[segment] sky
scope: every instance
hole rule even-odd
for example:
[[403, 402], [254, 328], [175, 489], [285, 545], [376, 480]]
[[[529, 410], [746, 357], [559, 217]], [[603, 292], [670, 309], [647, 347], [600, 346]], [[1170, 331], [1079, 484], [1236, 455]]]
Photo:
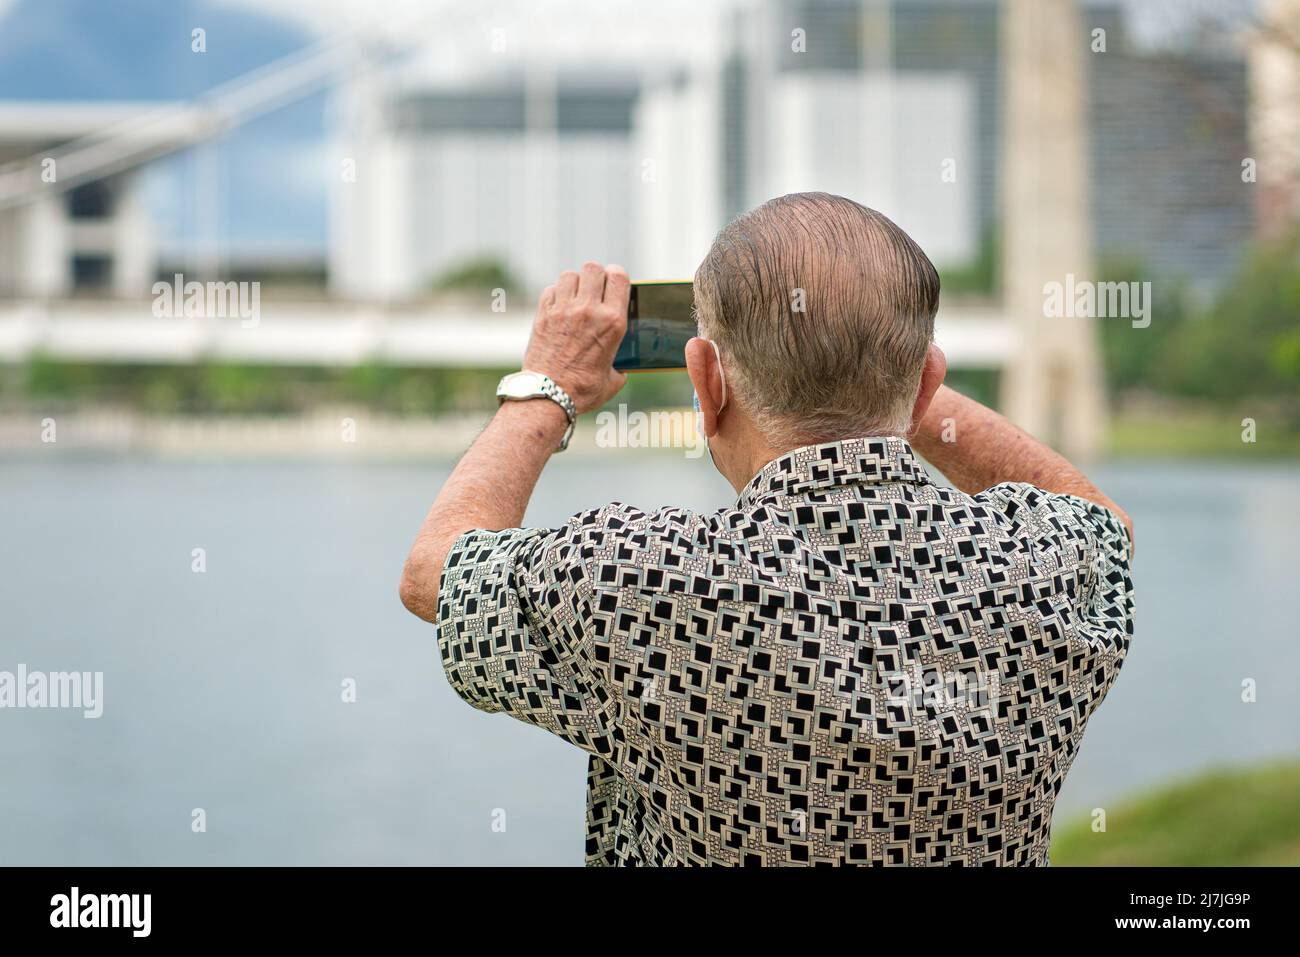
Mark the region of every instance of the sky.
[[[530, 50], [543, 49], [569, 61], [606, 64], [639, 60], [683, 62], [708, 57], [726, 38], [723, 0], [383, 0], [0, 0], [0, 99], [193, 99], [212, 87], [324, 37], [351, 30], [379, 44], [403, 43], [419, 35], [426, 51], [420, 64], [429, 76], [454, 77], [481, 67], [486, 37], [496, 31], [508, 56], [526, 58]], [[322, 92], [238, 129], [216, 148], [223, 190], [221, 231], [226, 245], [248, 253], [321, 254], [327, 238], [327, 187], [332, 171], [327, 144], [327, 95]], [[185, 153], [151, 167], [147, 185], [167, 246], [178, 248], [194, 233], [193, 201], [196, 160]], [[1200, 14], [1249, 11], [1254, 0], [1126, 0], [1131, 28], [1149, 43], [1175, 36]], [[197, 57], [190, 49], [191, 30], [198, 25], [206, 31], [207, 53]]]

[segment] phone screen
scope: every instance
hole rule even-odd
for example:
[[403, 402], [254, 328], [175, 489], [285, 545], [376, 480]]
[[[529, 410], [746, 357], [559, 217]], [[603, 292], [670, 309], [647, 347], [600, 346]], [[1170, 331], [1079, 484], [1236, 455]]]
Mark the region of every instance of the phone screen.
[[613, 367], [621, 371], [635, 371], [685, 368], [685, 344], [697, 334], [693, 310], [693, 287], [691, 281], [679, 282], [635, 282], [631, 286], [627, 332], [614, 358]]

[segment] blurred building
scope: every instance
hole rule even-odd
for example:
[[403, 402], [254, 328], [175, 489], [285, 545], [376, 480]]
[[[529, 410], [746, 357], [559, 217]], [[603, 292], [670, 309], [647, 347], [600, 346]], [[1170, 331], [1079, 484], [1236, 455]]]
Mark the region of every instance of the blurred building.
[[1242, 181], [1242, 162], [1250, 153], [1247, 71], [1244, 61], [1197, 53], [1144, 56], [1109, 53], [1104, 64], [1093, 58], [1091, 76], [1091, 185], [1094, 246], [1098, 261], [1139, 264], [1154, 277], [1184, 279], [1205, 292], [1227, 279], [1238, 264], [1255, 230], [1255, 185]]
[[[659, 158], [665, 186], [639, 194], [643, 226], [642, 260], [654, 274], [689, 274], [723, 221], [777, 194], [814, 189], [844, 194], [886, 212], [914, 236], [941, 265], [963, 265], [977, 255], [982, 204], [990, 201], [984, 185], [994, 182], [994, 140], [977, 121], [983, 109], [995, 123], [995, 100], [980, 84], [996, 72], [996, 34], [972, 43], [966, 11], [958, 8], [960, 42], [933, 70], [920, 58], [916, 69], [905, 72], [894, 51], [897, 33], [893, 5], [844, 2], [779, 0], [745, 5], [735, 15], [730, 48], [712, 70], [698, 70], [688, 79], [649, 87], [641, 103], [640, 151]], [[680, 182], [697, 184], [688, 194], [673, 187]], [[996, 30], [996, 18], [984, 17], [983, 28]]]
[[[1002, 205], [999, 166], [1002, 138], [1001, 4], [994, 0], [779, 0], [737, 20], [734, 49], [718, 69], [648, 90], [642, 102], [642, 153], [666, 156], [672, 181], [696, 183], [692, 189], [642, 191], [643, 259], [652, 272], [679, 273], [702, 255], [717, 223], [774, 195], [805, 188], [843, 193], [889, 213], [925, 247], [940, 266], [966, 266], [997, 239]], [[1119, 8], [1111, 4], [1084, 4], [1088, 75], [1089, 214], [1097, 262], [1138, 263], [1155, 275], [1213, 285], [1229, 275], [1253, 230], [1255, 196], [1239, 176], [1241, 160], [1249, 155], [1247, 67], [1239, 56], [1197, 49], [1176, 55], [1144, 53], [1130, 43]], [[1092, 30], [1104, 30], [1105, 52], [1090, 52]]]
[[158, 109], [156, 104], [49, 102], [9, 102], [0, 102], [0, 165], [25, 161], [27, 168], [7, 175], [21, 179], [22, 201], [0, 192], [0, 295], [44, 298], [81, 294], [146, 295], [155, 274], [155, 230], [139, 188], [138, 169], [130, 166], [73, 184], [66, 181], [76, 171], [42, 155], [106, 129], [123, 129], [133, 148], [147, 152], [183, 141], [192, 133], [192, 118], [180, 112], [172, 123], [134, 130], [132, 120]]
[[[885, 211], [913, 235], [941, 267], [959, 269], [991, 256], [1001, 228], [1002, 77], [1000, 0], [777, 0], [742, 4], [733, 14], [729, 45], [711, 64], [636, 66], [575, 75], [539, 67], [519, 76], [493, 76], [458, 86], [422, 87], [402, 77], [350, 86], [344, 100], [357, 181], [336, 191], [330, 262], [333, 291], [358, 298], [414, 296], [441, 275], [477, 258], [498, 259], [534, 289], [564, 267], [591, 257], [625, 262], [637, 277], [689, 277], [723, 222], [776, 194], [815, 189], [841, 193]], [[1211, 287], [1230, 273], [1254, 227], [1254, 195], [1238, 174], [1249, 149], [1247, 69], [1243, 58], [1220, 51], [1154, 55], [1130, 44], [1119, 7], [1101, 2], [1082, 7], [1089, 49], [1093, 30], [1104, 31], [1105, 51], [1088, 54], [1089, 231], [1098, 263], [1138, 264], [1157, 277], [1183, 277]]]
[[445, 87], [409, 88], [400, 77], [367, 78], [344, 89], [342, 105], [346, 138], [339, 150], [356, 172], [332, 190], [330, 276], [332, 292], [347, 298], [400, 299], [426, 292], [442, 276], [475, 261], [497, 260], [531, 289], [550, 281], [559, 271], [590, 258], [628, 262], [635, 228], [633, 194], [638, 169], [632, 146], [633, 107], [639, 90], [634, 75], [613, 70], [596, 76], [540, 67], [525, 74], [486, 77], [478, 82]]
[[[327, 253], [330, 290], [343, 298], [396, 300], [421, 296], [441, 277], [476, 261], [495, 261], [532, 290], [587, 257], [623, 262], [639, 278], [689, 276], [723, 222], [774, 195], [812, 188], [842, 193], [887, 212], [920, 241], [940, 266], [955, 270], [988, 258], [1000, 232], [1003, 100], [1002, 3], [992, 0], [751, 0], [739, 5], [716, 58], [687, 65], [656, 48], [634, 62], [584, 67], [508, 58], [514, 73], [484, 66], [475, 76], [434, 81], [401, 68], [361, 72], [340, 83], [335, 100], [340, 170], [326, 192], [331, 221]], [[1183, 276], [1211, 286], [1229, 274], [1253, 230], [1257, 198], [1268, 208], [1300, 206], [1294, 51], [1275, 41], [1258, 41], [1249, 61], [1221, 49], [1152, 54], [1130, 44], [1119, 7], [1086, 3], [1084, 22], [1105, 32], [1106, 52], [1088, 54], [1088, 227], [1097, 261], [1140, 262], [1156, 277]], [[134, 165], [7, 205], [0, 194], [0, 293], [56, 297], [83, 290], [137, 296], [158, 272], [155, 231], [140, 200]], [[136, 106], [0, 103], [0, 166], [123, 122]], [[149, 126], [163, 153], [194, 133], [182, 126]], [[1241, 163], [1258, 152], [1260, 186], [1242, 182]], [[1271, 0], [1280, 22], [1295, 24], [1295, 0]]]

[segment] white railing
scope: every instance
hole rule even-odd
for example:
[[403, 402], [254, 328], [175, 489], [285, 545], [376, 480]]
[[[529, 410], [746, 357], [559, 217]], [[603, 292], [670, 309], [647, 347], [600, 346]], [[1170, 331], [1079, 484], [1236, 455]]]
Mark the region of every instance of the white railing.
[[[424, 312], [335, 302], [263, 302], [255, 321], [231, 318], [155, 317], [149, 302], [69, 301], [0, 303], [0, 361], [15, 362], [36, 355], [65, 360], [183, 364], [212, 360], [261, 364], [351, 366], [370, 361], [402, 366], [433, 367], [509, 366], [519, 361], [526, 344], [532, 314], [523, 312], [501, 314], [468, 308]], [[1000, 367], [1010, 359], [1015, 345], [1013, 325], [995, 308], [958, 306], [940, 311], [935, 337], [953, 367]]]

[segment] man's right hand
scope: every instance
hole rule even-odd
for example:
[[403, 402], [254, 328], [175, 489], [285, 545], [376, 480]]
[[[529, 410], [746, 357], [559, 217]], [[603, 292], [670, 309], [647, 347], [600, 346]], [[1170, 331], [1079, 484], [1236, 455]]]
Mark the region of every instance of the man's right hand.
[[598, 408], [614, 396], [624, 386], [626, 375], [613, 369], [612, 362], [626, 331], [631, 282], [622, 266], [586, 262], [580, 272], [567, 271], [542, 292], [522, 368], [546, 374], [567, 392], [580, 414]]

